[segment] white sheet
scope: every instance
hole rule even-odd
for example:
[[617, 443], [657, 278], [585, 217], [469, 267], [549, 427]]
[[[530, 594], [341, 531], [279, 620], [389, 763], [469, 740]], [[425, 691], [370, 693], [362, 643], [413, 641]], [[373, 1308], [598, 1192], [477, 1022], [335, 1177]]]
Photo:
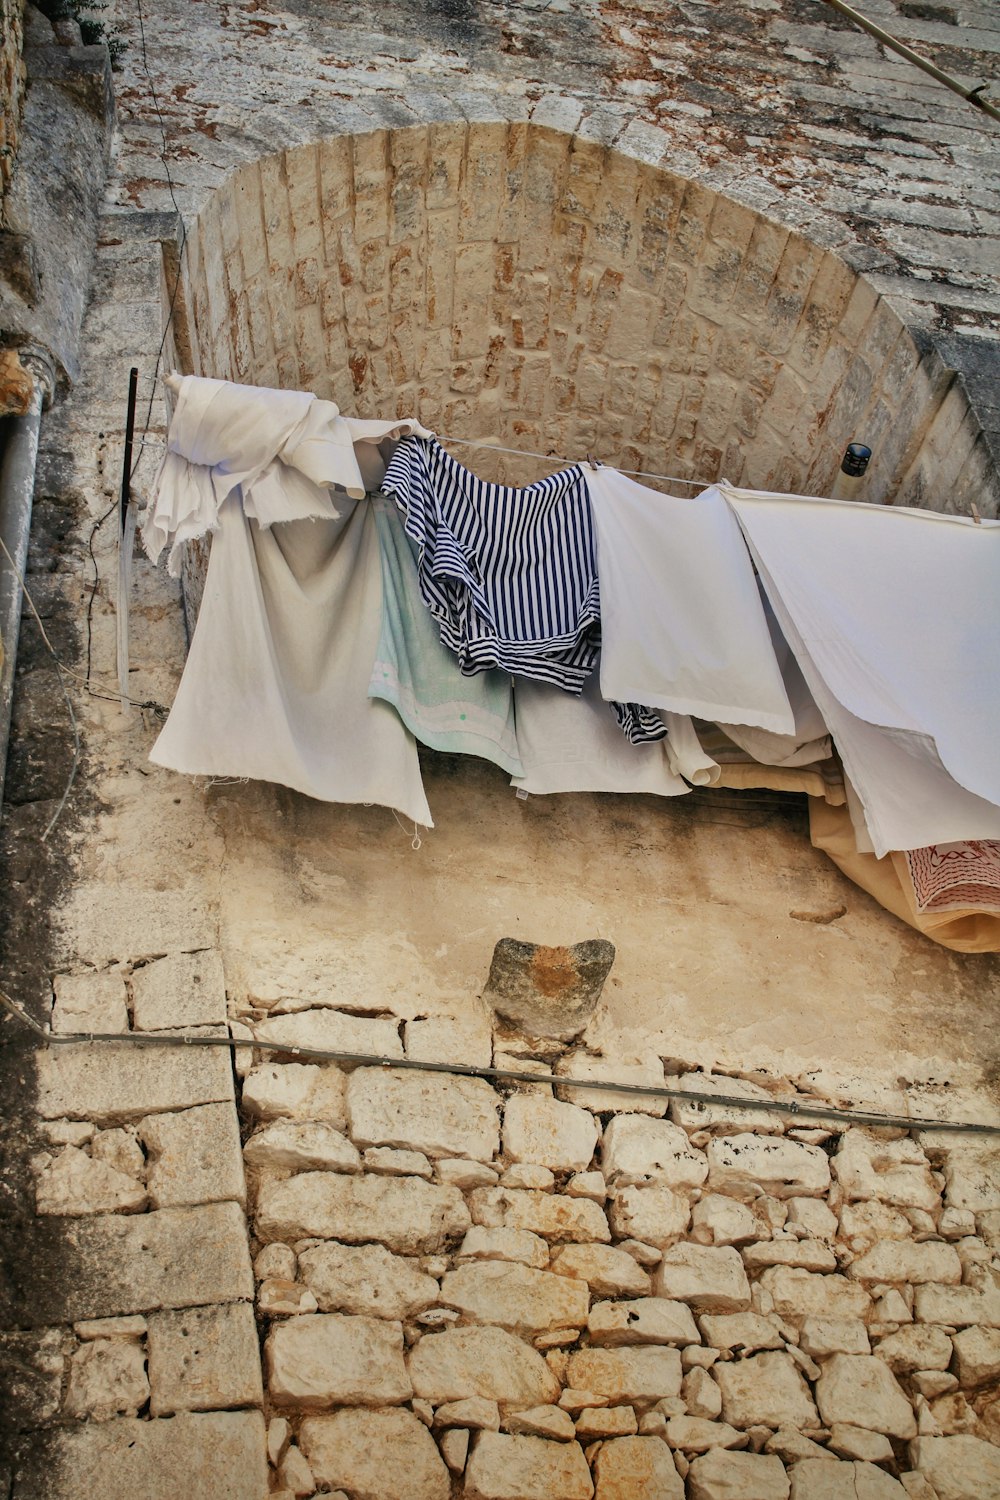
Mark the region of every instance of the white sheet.
[[693, 499], [679, 499], [650, 490], [614, 470], [582, 466], [591, 498], [596, 532], [602, 620], [601, 691], [607, 700], [629, 701], [710, 720], [750, 724], [777, 733], [794, 733], [794, 717], [783, 685], [747, 549], [733, 515], [715, 486]]
[[356, 499], [379, 487], [386, 459], [380, 445], [407, 434], [432, 435], [413, 418], [390, 422], [343, 418], [334, 402], [320, 401], [311, 393], [274, 390], [191, 376], [169, 380], [177, 397], [165, 454], [143, 524], [143, 542], [154, 563], [165, 546], [169, 547], [168, 572], [177, 577], [184, 542], [217, 530], [219, 509], [238, 487], [242, 493], [244, 513], [264, 527], [301, 518], [336, 519], [341, 511], [328, 492], [331, 486]]
[[245, 518], [237, 491], [219, 509], [202, 604], [184, 672], [170, 715], [150, 755], [155, 763], [186, 774], [251, 778], [279, 783], [321, 800], [385, 805], [425, 826], [433, 826], [421, 780], [415, 741], [391, 706], [367, 695], [379, 635], [381, 612], [380, 564], [374, 512], [367, 501], [343, 500], [339, 520], [289, 522], [266, 530]]
[[1000, 827], [1000, 675], [997, 670], [1000, 635], [1000, 523], [974, 522], [929, 512], [726, 489], [725, 493], [745, 532], [769, 598], [860, 798], [875, 854], [967, 839], [997, 838]]
[[610, 705], [603, 700], [596, 671], [589, 677], [579, 697], [552, 685], [521, 678], [514, 678], [514, 697], [517, 743], [525, 774], [514, 778], [511, 784], [534, 794], [573, 792], [630, 792], [674, 796], [686, 794], [691, 788], [669, 768], [664, 741], [633, 745], [623, 736]]

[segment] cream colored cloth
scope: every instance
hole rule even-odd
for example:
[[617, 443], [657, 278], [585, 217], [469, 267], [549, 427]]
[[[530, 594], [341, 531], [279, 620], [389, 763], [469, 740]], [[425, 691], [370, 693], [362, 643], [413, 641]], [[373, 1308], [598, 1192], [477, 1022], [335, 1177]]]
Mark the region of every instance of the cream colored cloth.
[[997, 643], [1000, 638], [1000, 523], [970, 521], [933, 512], [726, 489], [725, 494], [742, 526], [777, 617], [860, 798], [875, 855], [959, 840], [1000, 838], [1000, 674], [997, 670]]
[[648, 489], [610, 468], [582, 466], [593, 508], [601, 600], [601, 689], [605, 698], [713, 720], [754, 725], [774, 733], [791, 734], [795, 728], [746, 546], [740, 529], [717, 488], [712, 487], [696, 497], [680, 499]]
[[220, 507], [239, 488], [245, 516], [263, 527], [299, 519], [336, 519], [341, 512], [330, 496], [331, 487], [357, 499], [378, 488], [384, 473], [386, 443], [408, 434], [431, 436], [415, 419], [369, 421], [343, 417], [334, 403], [320, 400], [310, 393], [281, 391], [192, 376], [169, 381], [177, 396], [166, 451], [143, 524], [143, 542], [154, 563], [168, 546], [168, 572], [177, 577], [184, 542], [217, 530]]

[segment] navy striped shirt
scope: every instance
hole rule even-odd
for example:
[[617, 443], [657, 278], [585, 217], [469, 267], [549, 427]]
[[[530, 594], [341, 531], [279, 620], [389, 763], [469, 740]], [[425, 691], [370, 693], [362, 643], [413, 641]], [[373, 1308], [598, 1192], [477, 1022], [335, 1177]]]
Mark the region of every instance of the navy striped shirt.
[[[387, 468], [381, 489], [395, 500], [417, 549], [421, 593], [438, 625], [442, 641], [455, 653], [465, 676], [497, 668], [579, 693], [598, 660], [600, 647], [600, 600], [591, 505], [582, 470], [575, 465], [522, 489], [481, 481], [432, 440], [410, 437], [400, 442]], [[620, 724], [632, 742], [663, 738], [667, 729], [654, 711], [631, 705], [613, 705]]]

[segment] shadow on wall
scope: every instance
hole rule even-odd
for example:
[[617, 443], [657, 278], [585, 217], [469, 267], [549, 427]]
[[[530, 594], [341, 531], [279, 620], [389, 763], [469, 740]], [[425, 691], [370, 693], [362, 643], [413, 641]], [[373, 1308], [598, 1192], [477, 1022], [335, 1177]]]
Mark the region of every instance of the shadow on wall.
[[[894, 311], [839, 257], [705, 186], [578, 138], [533, 125], [445, 124], [327, 140], [256, 161], [238, 170], [205, 206], [186, 240], [177, 315], [178, 360], [189, 371], [255, 384], [312, 390], [358, 416], [413, 413], [444, 434], [576, 458], [590, 452], [616, 466], [794, 492], [829, 493], [846, 443], [857, 438], [875, 450], [862, 498], [895, 503], [996, 513], [1000, 480], [961, 384], [934, 351], [919, 348]], [[539, 462], [478, 455], [474, 464], [483, 477], [526, 483], [539, 477]]]

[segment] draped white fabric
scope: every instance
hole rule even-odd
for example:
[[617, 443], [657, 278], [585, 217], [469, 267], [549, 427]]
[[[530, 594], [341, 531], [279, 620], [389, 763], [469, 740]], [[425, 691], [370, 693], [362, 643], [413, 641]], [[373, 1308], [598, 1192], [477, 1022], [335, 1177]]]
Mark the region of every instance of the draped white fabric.
[[648, 489], [614, 470], [583, 465], [594, 513], [601, 600], [601, 688], [604, 697], [712, 720], [753, 725], [781, 735], [794, 733], [794, 718], [782, 680], [748, 553], [737, 523], [715, 486], [695, 498], [679, 499]]

